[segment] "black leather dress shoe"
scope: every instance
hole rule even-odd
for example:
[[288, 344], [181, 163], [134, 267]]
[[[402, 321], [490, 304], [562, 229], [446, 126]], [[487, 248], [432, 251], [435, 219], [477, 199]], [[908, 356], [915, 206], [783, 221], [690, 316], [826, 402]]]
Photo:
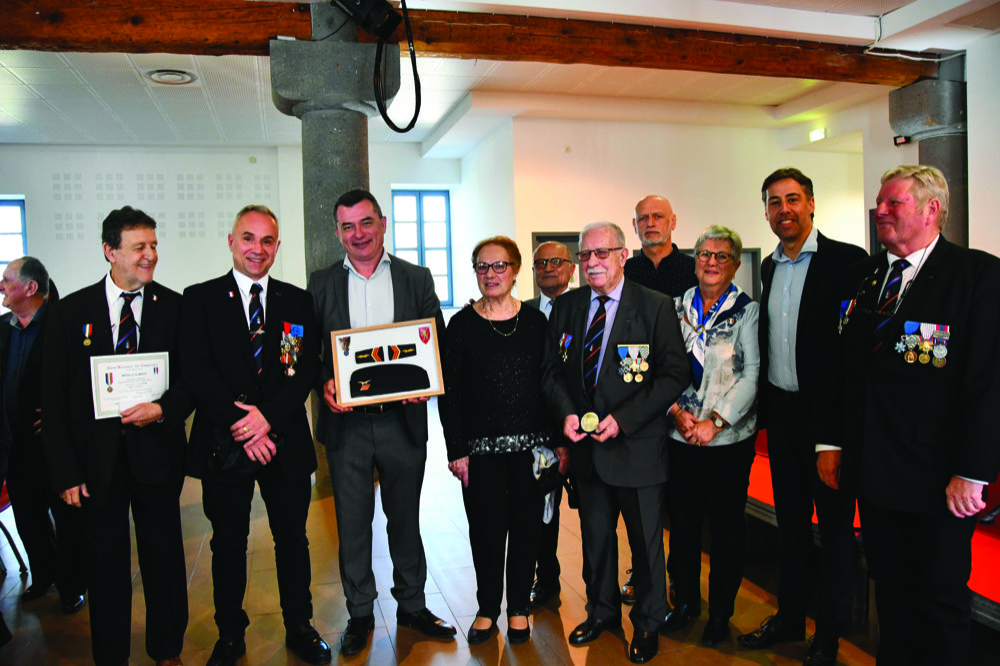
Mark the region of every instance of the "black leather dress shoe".
[[793, 626], [784, 620], [781, 616], [776, 614], [768, 617], [762, 622], [759, 629], [749, 633], [741, 635], [736, 639], [739, 645], [747, 649], [766, 649], [780, 642], [791, 642], [803, 640], [805, 636], [804, 623]]
[[729, 618], [717, 617], [710, 617], [703, 631], [701, 641], [703, 646], [710, 647], [715, 647], [727, 639], [730, 635]]
[[435, 615], [426, 608], [412, 613], [397, 612], [397, 625], [415, 629], [427, 637], [449, 639], [454, 637], [458, 631], [454, 627]]
[[561, 587], [558, 581], [551, 585], [536, 579], [531, 590], [528, 607], [531, 609], [536, 609], [544, 606], [555, 597], [558, 597]]
[[837, 662], [837, 656], [839, 649], [839, 639], [826, 639], [815, 635], [810, 639], [811, 643], [803, 666], [834, 666]]
[[701, 611], [700, 603], [696, 604], [681, 604], [676, 606], [668, 613], [663, 624], [660, 629], [661, 633], [666, 634], [678, 631], [684, 628], [688, 623], [690, 619], [696, 618], [700, 615]]
[[332, 659], [332, 653], [328, 644], [311, 624], [305, 623], [296, 627], [286, 629], [286, 646], [301, 659], [309, 664], [320, 665], [330, 663]]
[[53, 584], [51, 582], [47, 583], [35, 583], [29, 586], [21, 596], [20, 598], [22, 602], [30, 602], [41, 598], [47, 595]]
[[620, 620], [611, 620], [605, 621], [588, 617], [588, 619], [576, 627], [570, 635], [568, 640], [571, 645], [578, 646], [585, 645], [595, 640], [606, 630], [611, 630], [620, 629]]
[[642, 664], [647, 662], [654, 658], [658, 652], [658, 641], [659, 635], [657, 631], [647, 632], [636, 631], [632, 640], [629, 651], [629, 660], [633, 663]]
[[244, 638], [230, 639], [220, 638], [216, 643], [206, 666], [235, 666], [236, 662], [246, 653], [246, 646]]
[[359, 653], [363, 651], [367, 644], [368, 637], [374, 629], [374, 617], [370, 615], [360, 617], [350, 618], [348, 622], [347, 627], [341, 639], [341, 653], [345, 656], [351, 656]]
[[497, 623], [494, 619], [486, 629], [477, 629], [474, 627], [469, 627], [469, 635], [465, 637], [469, 640], [469, 645], [478, 645], [487, 641], [490, 640], [497, 631]]
[[81, 594], [79, 595], [60, 596], [60, 605], [63, 613], [68, 615], [73, 614], [81, 610], [85, 605], [85, 596]]
[[628, 576], [627, 580], [620, 590], [622, 603], [630, 606], [636, 604], [636, 597], [633, 582], [632, 569], [628, 569], [626, 572]]

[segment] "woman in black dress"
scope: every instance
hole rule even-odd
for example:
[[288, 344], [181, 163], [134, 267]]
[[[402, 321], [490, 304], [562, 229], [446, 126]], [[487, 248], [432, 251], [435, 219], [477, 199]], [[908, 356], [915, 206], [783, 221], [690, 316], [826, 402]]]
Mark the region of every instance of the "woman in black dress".
[[477, 584], [478, 615], [467, 636], [470, 644], [483, 643], [495, 633], [503, 594], [505, 555], [506, 560], [508, 640], [515, 645], [530, 640], [527, 612], [544, 501], [536, 486], [533, 449], [541, 446], [552, 450], [555, 434], [546, 413], [541, 388], [541, 362], [547, 321], [541, 311], [523, 306], [511, 293], [522, 259], [514, 241], [503, 236], [480, 241], [473, 253], [473, 264], [482, 298], [452, 316], [446, 332], [443, 359], [445, 394], [439, 403], [451, 471], [462, 483]]

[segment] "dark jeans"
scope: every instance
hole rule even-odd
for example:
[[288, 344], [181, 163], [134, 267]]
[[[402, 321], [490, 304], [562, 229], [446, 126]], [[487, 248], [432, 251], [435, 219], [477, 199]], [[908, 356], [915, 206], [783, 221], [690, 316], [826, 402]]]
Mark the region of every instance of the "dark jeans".
[[815, 441], [807, 434], [811, 431], [808, 406], [799, 394], [785, 392], [767, 383], [768, 415], [768, 450], [780, 544], [779, 612], [783, 618], [793, 624], [803, 623], [813, 588], [812, 563], [815, 550], [812, 519], [814, 502], [822, 542], [821, 565], [816, 592], [817, 596], [816, 632], [829, 637], [840, 637], [849, 623], [854, 591], [853, 577], [857, 560], [857, 548], [854, 530], [855, 500], [844, 492], [831, 489], [820, 481], [816, 466]]
[[707, 447], [695, 446], [673, 440], [669, 441], [671, 477], [667, 492], [671, 518], [669, 548], [675, 568], [674, 575], [678, 604], [700, 604], [701, 549], [703, 519], [707, 512], [711, 539], [711, 565], [709, 577], [709, 614], [713, 617], [728, 618], [733, 615], [735, 600], [742, 581], [746, 552], [746, 521], [745, 512], [750, 472], [755, 454], [754, 437], [733, 444]]
[[283, 620], [288, 629], [311, 621], [312, 616], [310, 560], [306, 532], [306, 522], [311, 495], [310, 476], [291, 479], [284, 479], [277, 467], [266, 466], [252, 476], [223, 480], [203, 480], [203, 508], [213, 527], [211, 542], [215, 613], [215, 619], [220, 637], [238, 639], [244, 635], [249, 619], [243, 608], [247, 582], [247, 553], [251, 506], [255, 484], [259, 485], [274, 543], [277, 581]]
[[533, 456], [531, 450], [512, 453], [475, 455], [469, 456], [469, 486], [462, 491], [469, 524], [469, 534], [477, 582], [478, 615], [496, 620], [499, 615], [504, 589], [504, 573], [506, 556], [507, 615], [527, 614], [543, 510], [543, 498], [537, 490], [532, 468]]

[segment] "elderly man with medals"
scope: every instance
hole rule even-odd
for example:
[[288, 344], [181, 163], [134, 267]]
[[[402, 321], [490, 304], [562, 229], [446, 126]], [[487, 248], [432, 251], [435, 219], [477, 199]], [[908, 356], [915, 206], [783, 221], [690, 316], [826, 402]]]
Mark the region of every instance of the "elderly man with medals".
[[711, 226], [702, 233], [695, 246], [697, 285], [676, 300], [676, 309], [692, 366], [693, 382], [668, 412], [674, 424], [669, 445], [672, 479], [667, 491], [671, 518], [670, 543], [677, 599], [661, 630], [664, 634], [680, 630], [701, 613], [701, 551], [703, 519], [707, 513], [712, 544], [709, 583], [709, 619], [702, 633], [702, 644], [713, 648], [729, 636], [729, 622], [743, 575], [746, 536], [745, 511], [750, 471], [755, 455], [757, 383], [760, 359], [757, 332], [759, 306], [732, 281], [740, 265], [742, 244], [738, 234], [722, 226]]
[[619, 516], [623, 516], [633, 557], [633, 579], [637, 600], [629, 615], [635, 629], [628, 656], [633, 663], [646, 663], [658, 653], [658, 633], [667, 609], [666, 575], [663, 542], [662, 513], [667, 475], [667, 411], [689, 383], [690, 373], [672, 300], [631, 282], [622, 275], [627, 255], [624, 234], [616, 224], [602, 222], [589, 225], [581, 232], [579, 257], [587, 287], [563, 294], [556, 301], [551, 317], [543, 365], [543, 390], [565, 436], [572, 441], [569, 466], [580, 492], [580, 516], [584, 550], [591, 569], [587, 583], [587, 619], [570, 633], [569, 644], [580, 647], [598, 639], [604, 631], [621, 627], [621, 595], [617, 578], [618, 565], [617, 526]]

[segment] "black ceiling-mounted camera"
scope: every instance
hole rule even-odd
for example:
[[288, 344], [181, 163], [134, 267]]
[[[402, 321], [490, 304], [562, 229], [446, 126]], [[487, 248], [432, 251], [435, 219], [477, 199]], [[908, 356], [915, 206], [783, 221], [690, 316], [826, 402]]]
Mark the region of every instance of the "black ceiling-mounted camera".
[[333, 0], [334, 4], [339, 7], [355, 20], [362, 29], [385, 41], [389, 41], [392, 35], [402, 21], [402, 16], [385, 0]]

